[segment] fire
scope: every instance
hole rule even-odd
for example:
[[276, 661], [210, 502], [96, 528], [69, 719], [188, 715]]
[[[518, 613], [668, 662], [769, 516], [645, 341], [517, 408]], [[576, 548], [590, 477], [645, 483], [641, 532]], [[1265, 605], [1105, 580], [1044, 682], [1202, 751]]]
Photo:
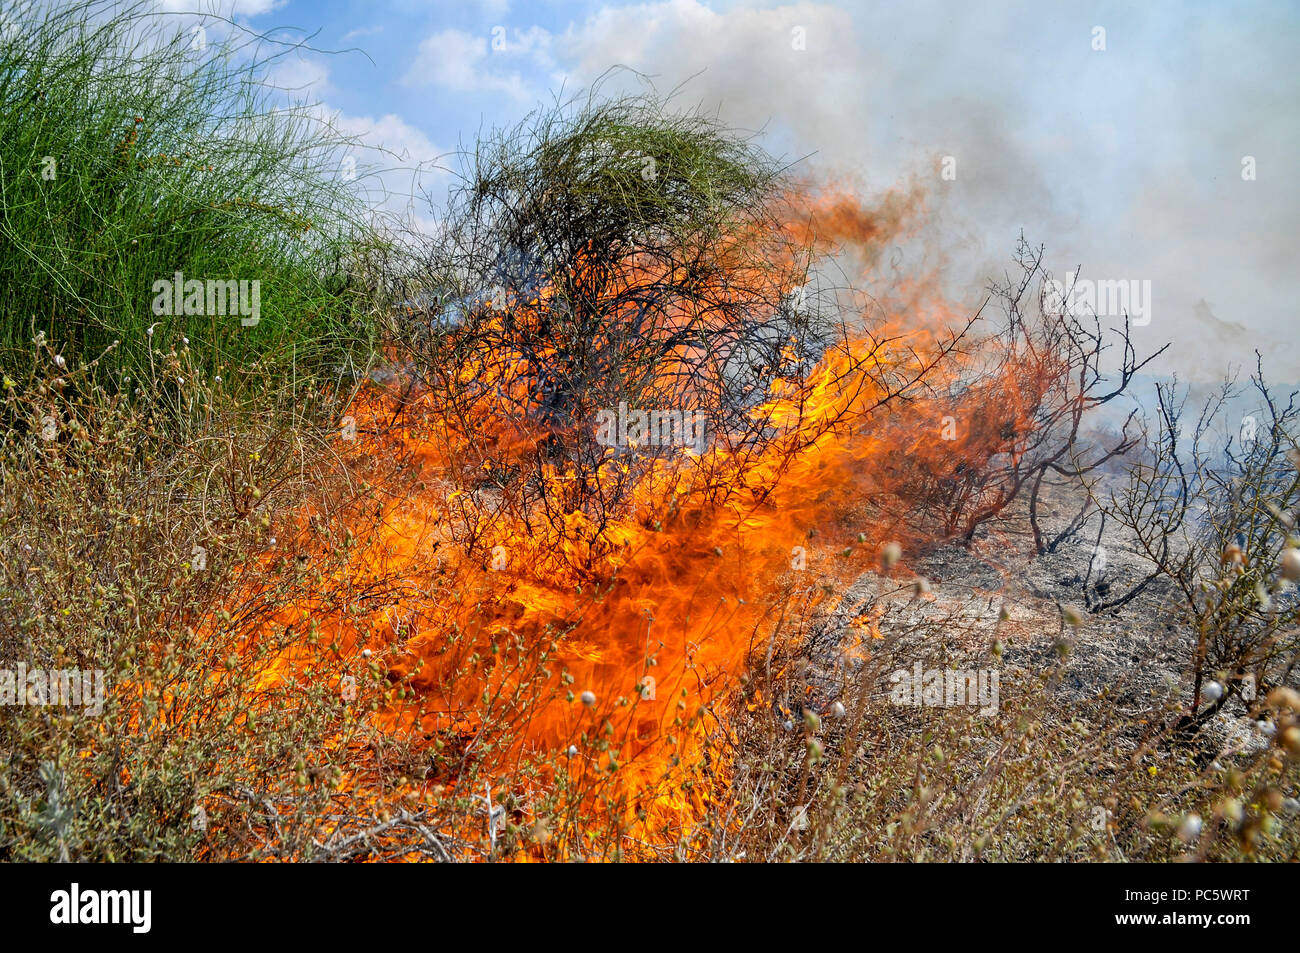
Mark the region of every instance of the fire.
[[[480, 303], [479, 337], [458, 352], [459, 366], [427, 368], [423, 387], [417, 373], [401, 395], [371, 391], [352, 410], [360, 437], [354, 457], [369, 479], [391, 485], [372, 530], [358, 537], [339, 585], [356, 594], [347, 612], [316, 604], [287, 607], [274, 624], [316, 626], [319, 646], [334, 644], [344, 672], [370, 667], [401, 692], [370, 717], [386, 732], [424, 739], [432, 767], [408, 783], [417, 790], [494, 801], [512, 793], [529, 821], [567, 810], [571, 836], [596, 817], [617, 827], [630, 850], [687, 836], [724, 785], [726, 769], [708, 738], [725, 729], [728, 706], [754, 652], [785, 636], [782, 607], [799, 591], [814, 605], [835, 587], [813, 587], [808, 579], [846, 579], [875, 563], [876, 548], [897, 530], [865, 505], [915, 491], [913, 460], [933, 460], [933, 470], [979, 468], [994, 454], [1015, 453], [1049, 374], [1025, 361], [1003, 361], [1000, 375], [957, 388], [973, 361], [932, 331], [947, 314], [899, 315], [870, 334], [859, 321], [808, 364], [794, 339], [783, 348], [767, 392], [708, 434], [702, 447], [598, 441], [601, 407], [557, 408], [545, 396], [547, 363], [565, 361], [568, 342], [550, 336], [552, 309], [597, 280], [579, 267], [560, 281], [520, 295]], [[819, 213], [790, 227], [803, 242], [880, 242], [901, 228], [907, 201], [874, 213], [840, 195], [814, 203]], [[674, 358], [646, 371], [640, 407], [693, 408], [709, 397], [692, 371], [716, 359], [687, 342], [669, 349]], [[661, 265], [634, 259], [622, 273], [600, 279], [622, 293], [666, 279]], [[762, 284], [736, 272], [754, 264], [739, 256], [717, 265], [717, 297]], [[306, 645], [267, 677], [286, 678], [320, 657]], [[967, 422], [955, 440], [940, 442], [946, 416]], [[871, 639], [874, 620], [865, 617], [852, 625], [856, 640]], [[653, 333], [667, 337], [679, 326], [671, 313]]]

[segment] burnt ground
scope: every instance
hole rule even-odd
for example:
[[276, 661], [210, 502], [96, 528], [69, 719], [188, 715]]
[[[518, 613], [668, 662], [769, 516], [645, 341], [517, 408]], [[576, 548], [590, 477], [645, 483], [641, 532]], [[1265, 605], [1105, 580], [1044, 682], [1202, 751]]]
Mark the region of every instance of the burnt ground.
[[[1190, 658], [1194, 647], [1191, 632], [1176, 622], [1184, 598], [1169, 582], [1158, 578], [1124, 607], [1096, 612], [1087, 610], [1084, 587], [1097, 540], [1097, 520], [1049, 554], [1035, 555], [1022, 500], [1002, 524], [981, 530], [971, 545], [944, 543], [922, 553], [908, 554], [886, 577], [875, 571], [861, 575], [814, 630], [808, 646], [815, 670], [820, 670], [818, 693], [828, 700], [836, 694], [834, 668], [842, 646], [858, 632], [852, 621], [866, 611], [884, 609], [879, 625], [892, 645], [890, 671], [919, 658], [966, 668], [999, 667], [1004, 686], [1019, 676], [1033, 677], [1057, 666], [1063, 644], [1069, 644], [1062, 679], [1056, 683], [1054, 703], [1067, 708], [1108, 688], [1116, 689], [1115, 706], [1136, 719], [1171, 699], [1185, 705], [1191, 696]], [[1099, 594], [1096, 572], [1087, 584], [1091, 595], [1114, 599], [1148, 574], [1150, 565], [1138, 554], [1122, 530], [1108, 526], [1099, 543], [1106, 553]], [[1206, 745], [1263, 743], [1239, 699], [1234, 699], [1205, 731]], [[1040, 507], [1040, 522], [1049, 535], [1065, 529], [1082, 501], [1058, 492]], [[1063, 610], [1076, 612], [1082, 621], [1076, 626], [1066, 623]], [[918, 593], [914, 585], [918, 576], [928, 581], [929, 591]], [[1000, 642], [1002, 656], [995, 661], [988, 648]]]

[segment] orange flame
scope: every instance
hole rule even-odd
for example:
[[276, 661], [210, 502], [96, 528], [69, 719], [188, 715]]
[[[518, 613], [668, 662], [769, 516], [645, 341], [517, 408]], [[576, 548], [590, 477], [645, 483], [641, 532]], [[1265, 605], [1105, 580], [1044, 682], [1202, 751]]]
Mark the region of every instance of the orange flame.
[[[777, 604], [803, 577], [805, 559], [831, 577], [859, 573], [897, 526], [868, 522], [863, 503], [908, 492], [909, 461], [928, 461], [934, 471], [982, 466], [995, 454], [1017, 452], [1052, 369], [1008, 362], [999, 377], [954, 390], [972, 362], [925, 329], [941, 325], [948, 311], [935, 304], [934, 314], [897, 316], [882, 334], [852, 333], [826, 351], [812, 373], [778, 378], [741, 433], [714, 433], [704, 452], [607, 451], [588, 471], [540, 452], [557, 424], [536, 424], [536, 358], [511, 351], [506, 335], [450, 373], [472, 398], [469, 414], [452, 414], [426, 390], [395, 404], [389, 395], [370, 393], [352, 411], [364, 436], [357, 455], [380, 470], [401, 471], [406, 489], [384, 506], [377, 531], [358, 541], [345, 581], [359, 591], [369, 579], [386, 579], [388, 586], [351, 613], [325, 612], [317, 604], [288, 607], [277, 624], [313, 620], [348, 660], [370, 647], [390, 682], [412, 688], [414, 694], [374, 714], [374, 722], [389, 731], [412, 731], [452, 752], [427, 782], [457, 792], [466, 760], [522, 788], [523, 801], [539, 803], [560, 789], [619, 819], [630, 845], [687, 833], [710, 801], [725, 765], [703, 765], [706, 737], [725, 720], [728, 697], [755, 647], [781, 635]], [[814, 217], [790, 228], [810, 241], [880, 243], [897, 233], [913, 203], [899, 199], [880, 215], [841, 195], [812, 202]], [[493, 486], [491, 474], [538, 458], [540, 515]], [[495, 309], [502, 327], [544, 329], [552, 289]], [[680, 408], [694, 396], [680, 369], [699, 357], [684, 352], [653, 383]], [[858, 540], [841, 559], [806, 552], [811, 529], [829, 544]], [[594, 489], [626, 504], [594, 512], [580, 504]], [[969, 422], [956, 440], [941, 442], [938, 432], [947, 414]], [[655, 277], [647, 264], [620, 277], [628, 285]], [[283, 660], [278, 675], [306, 664], [312, 649]], [[911, 550], [923, 529], [909, 527]], [[871, 637], [871, 619], [854, 629]]]

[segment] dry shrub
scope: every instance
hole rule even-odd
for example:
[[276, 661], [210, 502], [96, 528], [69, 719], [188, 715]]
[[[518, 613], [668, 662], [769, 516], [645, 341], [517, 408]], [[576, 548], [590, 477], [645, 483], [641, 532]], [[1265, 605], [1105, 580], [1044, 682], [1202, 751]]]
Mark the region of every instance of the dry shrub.
[[[277, 667], [286, 653], [312, 643], [311, 629], [263, 626], [282, 606], [306, 599], [338, 567], [345, 545], [334, 517], [362, 495], [324, 445], [330, 400], [265, 381], [256, 404], [237, 402], [223, 376], [257, 371], [221, 367], [209, 378], [195, 367], [184, 341], [153, 341], [150, 376], [101, 384], [97, 363], [60, 358], [41, 335], [29, 354], [29, 376], [4, 381], [6, 429], [0, 491], [0, 658], [6, 668], [102, 671], [107, 693], [101, 713], [68, 707], [5, 705], [0, 710], [6, 744], [0, 771], [0, 855], [8, 859], [136, 860], [308, 855], [325, 810], [351, 811], [336, 789], [346, 748], [364, 729], [355, 707], [339, 700], [340, 667], [323, 664], [281, 678]], [[297, 514], [309, 501], [320, 515], [311, 525], [312, 549]], [[362, 679], [360, 701], [369, 697], [370, 683]]]

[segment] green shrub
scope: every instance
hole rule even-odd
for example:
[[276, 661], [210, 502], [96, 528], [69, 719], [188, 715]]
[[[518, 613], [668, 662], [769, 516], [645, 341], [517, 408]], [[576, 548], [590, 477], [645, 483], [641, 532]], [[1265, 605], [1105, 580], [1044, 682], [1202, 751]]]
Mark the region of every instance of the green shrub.
[[[199, 48], [198, 36], [146, 3], [93, 3], [29, 14], [0, 35], [0, 317], [0, 367], [16, 367], [34, 334], [41, 331], [72, 353], [97, 356], [116, 340], [121, 343], [100, 365], [109, 376], [140, 375], [149, 358], [149, 332], [188, 337], [193, 361], [208, 375], [224, 363], [228, 387], [257, 387], [267, 374], [336, 381], [365, 365], [371, 342], [369, 326], [349, 274], [357, 243], [365, 240], [363, 190], [339, 169], [343, 151], [351, 145], [303, 103], [284, 108], [283, 93], [266, 84], [266, 69], [283, 50], [231, 27], [231, 42]], [[155, 282], [172, 279], [177, 271], [188, 280], [260, 281], [260, 312], [255, 326], [238, 314], [157, 315]]]

